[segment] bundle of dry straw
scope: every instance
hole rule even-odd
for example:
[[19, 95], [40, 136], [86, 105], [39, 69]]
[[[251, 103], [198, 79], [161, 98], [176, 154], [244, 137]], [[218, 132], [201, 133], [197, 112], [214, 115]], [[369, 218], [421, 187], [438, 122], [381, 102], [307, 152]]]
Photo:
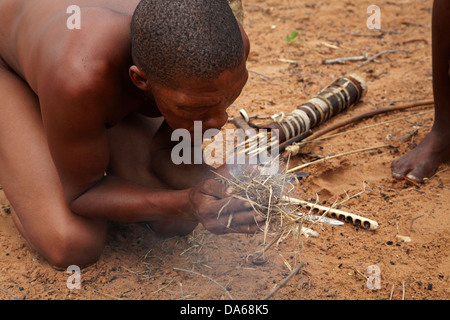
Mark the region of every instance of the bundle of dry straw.
[[[263, 171], [256, 167], [240, 167], [237, 173], [230, 172], [231, 177], [225, 177], [218, 174], [218, 180], [233, 187], [234, 191], [232, 196], [239, 199], [247, 201], [251, 204], [254, 210], [260, 214], [266, 216], [266, 225], [264, 231], [266, 235], [269, 230], [278, 232], [286, 236], [292, 233], [293, 235], [298, 236], [302, 234], [306, 236], [318, 236], [317, 232], [303, 226], [303, 223], [315, 223], [307, 219], [307, 214], [301, 213], [298, 205], [285, 200], [299, 182], [296, 176], [285, 172], [279, 172], [269, 175], [260, 173]], [[280, 161], [276, 159], [272, 161]]]

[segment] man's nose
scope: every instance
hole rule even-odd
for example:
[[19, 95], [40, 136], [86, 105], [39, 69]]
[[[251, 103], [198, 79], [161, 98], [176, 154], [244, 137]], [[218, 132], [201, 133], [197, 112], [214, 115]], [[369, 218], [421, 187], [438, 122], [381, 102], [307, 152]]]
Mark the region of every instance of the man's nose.
[[216, 115], [207, 119], [203, 124], [203, 129], [205, 130], [213, 128], [217, 129], [221, 129], [226, 123], [228, 119], [228, 114], [229, 113], [225, 112], [221, 114], [223, 115]]

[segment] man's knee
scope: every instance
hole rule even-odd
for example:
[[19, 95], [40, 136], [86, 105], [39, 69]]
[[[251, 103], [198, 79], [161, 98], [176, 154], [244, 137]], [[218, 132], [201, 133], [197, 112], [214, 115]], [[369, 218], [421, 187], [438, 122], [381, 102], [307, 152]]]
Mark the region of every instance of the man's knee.
[[[23, 207], [19, 213], [12, 204], [11, 207], [11, 214], [13, 221], [21, 235], [26, 239], [30, 246], [45, 258], [52, 266], [60, 268], [65, 268], [70, 265], [75, 265], [82, 267], [96, 262], [99, 258], [103, 250], [106, 239], [107, 225], [106, 221], [88, 219], [75, 214], [68, 209], [50, 213], [49, 209], [36, 215], [37, 212], [27, 213]], [[45, 219], [28, 219], [30, 216], [37, 217], [45, 217]], [[23, 223], [22, 219], [27, 220], [27, 223]], [[47, 224], [42, 221], [47, 220]]]
[[67, 266], [74, 265], [81, 267], [94, 263], [99, 259], [104, 247], [106, 236], [106, 222], [100, 222], [72, 223], [67, 222], [58, 226], [54, 226], [45, 230], [41, 229], [34, 233], [30, 232], [24, 228], [15, 210], [11, 206], [11, 212], [13, 220], [18, 230], [29, 243], [31, 247], [44, 257], [52, 266], [60, 268], [66, 268]]
[[104, 230], [100, 230], [96, 233], [92, 233], [85, 230], [71, 230], [71, 228], [57, 232], [51, 241], [55, 243], [47, 243], [44, 248], [42, 254], [52, 266], [60, 268], [66, 268], [71, 265], [75, 265], [82, 267], [95, 263], [100, 257], [104, 247], [106, 235], [106, 226]]

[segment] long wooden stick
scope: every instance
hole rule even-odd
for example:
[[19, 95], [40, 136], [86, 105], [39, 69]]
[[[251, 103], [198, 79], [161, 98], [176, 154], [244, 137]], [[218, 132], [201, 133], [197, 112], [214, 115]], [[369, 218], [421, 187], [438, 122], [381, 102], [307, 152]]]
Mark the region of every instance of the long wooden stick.
[[409, 108], [428, 105], [434, 104], [434, 99], [429, 99], [427, 100], [394, 106], [386, 107], [373, 110], [354, 116], [350, 118], [334, 124], [317, 131], [302, 141], [304, 142], [312, 140], [329, 132], [357, 121], [374, 116], [380, 114], [394, 111], [403, 110]]
[[[378, 122], [374, 124], [368, 125], [363, 127], [359, 127], [336, 133], [331, 134], [324, 137], [317, 137], [313, 140], [316, 141], [323, 140], [331, 138], [337, 136], [363, 130], [369, 129], [377, 126], [390, 124], [390, 123], [407, 119], [411, 117], [419, 116], [434, 112], [434, 110], [426, 110], [428, 111], [424, 111], [416, 113], [411, 114], [401, 118], [398, 118], [381, 122]], [[309, 141], [304, 140], [303, 143], [308, 143], [314, 141], [312, 140], [307, 140]]]
[[[365, 113], [359, 114], [350, 118], [337, 123], [333, 124], [315, 132], [307, 137], [301, 140], [296, 141], [289, 144], [285, 143], [283, 149], [291, 145], [298, 145], [302, 144], [309, 143], [329, 132], [345, 126], [358, 121], [380, 114], [390, 112], [402, 110], [409, 108], [428, 105], [434, 104], [434, 99], [428, 99], [426, 100], [420, 101], [412, 103], [407, 103], [395, 106], [386, 107], [369, 111]], [[292, 156], [298, 154], [292, 150], [287, 150], [283, 155], [283, 157]]]

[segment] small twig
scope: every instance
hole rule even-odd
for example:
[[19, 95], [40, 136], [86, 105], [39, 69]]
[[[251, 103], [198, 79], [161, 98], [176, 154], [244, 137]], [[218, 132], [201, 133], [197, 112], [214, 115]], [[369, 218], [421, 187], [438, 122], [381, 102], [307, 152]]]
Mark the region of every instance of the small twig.
[[405, 99], [393, 100], [381, 101], [374, 103], [375, 106], [386, 105], [386, 104], [390, 104], [391, 106], [398, 103], [411, 103], [419, 101], [422, 101], [426, 99], [420, 98], [416, 98], [414, 99]]
[[445, 168], [439, 171], [436, 171], [433, 175], [428, 178], [424, 178], [424, 182], [425, 182], [430, 179], [439, 174], [444, 172], [448, 170], [448, 168]]
[[407, 183], [412, 184], [418, 188], [420, 188], [421, 184], [416, 182], [413, 180], [409, 178], [405, 175], [402, 176], [402, 177], [405, 181]]
[[321, 42], [321, 44], [329, 48], [336, 49], [340, 49], [340, 47], [338, 46], [333, 45], [325, 42]]
[[270, 292], [263, 298], [263, 300], [267, 300], [289, 281], [294, 275], [298, 273], [298, 271], [302, 268], [304, 264], [302, 263], [300, 263], [285, 279], [281, 282]]
[[269, 248], [281, 238], [282, 234], [281, 231], [274, 239], [261, 250], [257, 251], [252, 255], [251, 256], [252, 259], [255, 260], [259, 259]]
[[166, 287], [170, 286], [175, 279], [170, 279], [169, 283], [168, 283], [160, 288], [158, 290], [154, 291], [152, 295], [154, 296], [155, 295], [166, 288]]
[[206, 278], [217, 285], [218, 286], [226, 293], [231, 300], [233, 300], [233, 298], [225, 287], [224, 287], [216, 281], [208, 276], [204, 275], [205, 274], [198, 273], [194, 271], [178, 268], [174, 268], [174, 270], [179, 271], [186, 272], [198, 275]]
[[401, 49], [396, 49], [394, 50], [386, 50], [378, 53], [369, 58], [364, 62], [360, 64], [357, 68], [359, 68], [369, 63], [374, 60], [378, 57], [384, 54], [390, 53], [401, 52], [410, 52], [409, 50]]
[[92, 289], [93, 292], [98, 294], [103, 295], [110, 298], [117, 300], [124, 300], [118, 297], [113, 296], [103, 292], [99, 291], [95, 289]]
[[179, 285], [180, 289], [181, 300], [185, 300], [185, 297], [183, 292], [182, 283], [183, 282], [179, 281]]
[[324, 158], [307, 163], [304, 164], [287, 170], [287, 173], [291, 173], [298, 170], [302, 169], [310, 165], [315, 164], [320, 162], [324, 162], [331, 159], [356, 153], [382, 148], [388, 147], [391, 145], [387, 144], [384, 144], [386, 145], [380, 145], [372, 147], [355, 150], [335, 155], [331, 156], [328, 156]]
[[410, 231], [412, 230], [413, 222], [417, 219], [422, 217], [425, 215], [421, 215], [411, 218]]
[[406, 283], [402, 282], [403, 291], [402, 296], [402, 300], [405, 300], [405, 284]]
[[265, 78], [272, 79], [278, 77], [276, 76], [268, 76], [253, 70], [249, 70], [251, 69], [247, 70], [251, 73], [253, 73], [259, 76], [260, 76], [261, 79], [267, 79]]
[[365, 51], [364, 55], [360, 56], [344, 57], [332, 59], [325, 60], [321, 63], [326, 64], [344, 64], [348, 61], [359, 61], [368, 59], [368, 53], [366, 52]]
[[375, 34], [377, 33], [372, 34], [368, 34], [354, 33], [344, 33], [344, 35], [358, 36], [361, 37], [376, 37], [380, 38], [385, 35], [383, 34], [385, 33], [381, 33]]
[[278, 61], [292, 64], [298, 64], [299, 62], [295, 60], [280, 58], [279, 57]]
[[355, 268], [351, 266], [349, 268], [353, 270], [355, 272], [361, 276], [365, 279], [367, 280], [368, 278], [367, 276]]
[[422, 42], [426, 45], [428, 45], [428, 41], [425, 39], [413, 39], [409, 40], [402, 42], [403, 45], [414, 42]]
[[270, 76], [257, 72], [253, 70], [247, 70], [251, 73], [253, 73], [261, 77], [259, 78], [263, 80], [270, 79], [283, 78], [287, 77], [298, 76], [306, 76], [311, 77], [318, 81], [319, 84], [322, 88], [323, 86], [321, 80], [316, 76], [314, 74], [301, 72], [297, 72], [289, 74], [283, 75]]
[[23, 299], [18, 297], [11, 293], [7, 290], [0, 286], [0, 290], [4, 291], [6, 293], [14, 298], [18, 300], [23, 300]]

